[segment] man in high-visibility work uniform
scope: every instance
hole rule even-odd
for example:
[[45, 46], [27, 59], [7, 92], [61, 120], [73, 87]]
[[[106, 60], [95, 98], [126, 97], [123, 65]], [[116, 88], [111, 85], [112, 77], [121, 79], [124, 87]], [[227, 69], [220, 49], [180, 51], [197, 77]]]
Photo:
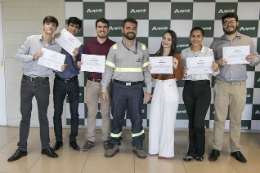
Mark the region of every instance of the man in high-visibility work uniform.
[[[147, 103], [151, 99], [152, 80], [150, 72], [148, 71], [148, 67], [149, 54], [146, 46], [135, 39], [137, 31], [137, 21], [132, 18], [126, 18], [123, 22], [123, 26], [122, 30], [123, 36], [123, 40], [113, 45], [110, 49], [107, 57], [105, 73], [102, 74], [102, 80], [101, 84], [102, 88], [102, 97], [104, 100], [108, 100], [108, 94], [106, 90], [112, 77], [113, 83], [111, 93], [111, 111], [113, 118], [110, 136], [110, 143], [113, 144], [113, 148], [106, 150], [105, 157], [113, 157], [119, 150], [120, 141], [122, 140], [121, 133], [126, 109], [128, 109], [132, 126], [132, 138], [133, 152], [136, 153], [139, 158], [146, 158], [146, 154], [142, 147], [143, 141], [145, 138], [144, 130], [142, 126], [141, 112], [143, 103]], [[144, 95], [142, 81], [144, 80], [146, 84], [146, 91]]]

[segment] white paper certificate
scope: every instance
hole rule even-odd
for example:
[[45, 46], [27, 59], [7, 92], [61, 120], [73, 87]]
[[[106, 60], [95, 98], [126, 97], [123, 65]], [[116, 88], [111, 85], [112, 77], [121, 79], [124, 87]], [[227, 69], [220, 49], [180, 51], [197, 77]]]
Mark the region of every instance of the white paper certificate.
[[172, 57], [170, 56], [159, 56], [155, 57], [149, 57], [149, 62], [151, 66], [151, 68], [150, 73], [153, 74], [173, 74]]
[[65, 60], [65, 55], [62, 54], [45, 48], [42, 48], [43, 53], [41, 57], [38, 60], [38, 64], [54, 70], [61, 71], [61, 66], [64, 64]]
[[249, 63], [246, 59], [246, 58], [250, 53], [250, 46], [234, 46], [230, 47], [223, 47], [223, 60], [224, 58], [227, 62], [227, 64], [249, 64]]
[[100, 73], [104, 73], [105, 69], [105, 56], [97, 55], [82, 54], [81, 61], [83, 64], [81, 66], [81, 71], [96, 72]]
[[71, 55], [73, 55], [73, 53], [72, 52], [76, 49], [74, 48], [79, 48], [82, 44], [79, 40], [70, 33], [65, 29], [64, 29], [59, 33], [61, 33], [60, 37], [55, 39], [56, 42], [65, 50]]
[[213, 73], [212, 66], [213, 57], [193, 57], [191, 58], [187, 58], [186, 61], [186, 66], [190, 69], [188, 70], [187, 71], [187, 75], [196, 74], [211, 74]]

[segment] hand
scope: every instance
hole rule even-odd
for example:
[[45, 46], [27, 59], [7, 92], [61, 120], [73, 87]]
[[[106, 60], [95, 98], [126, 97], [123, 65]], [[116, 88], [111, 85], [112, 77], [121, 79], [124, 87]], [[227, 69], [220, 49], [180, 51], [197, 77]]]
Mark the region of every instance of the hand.
[[148, 102], [149, 102], [149, 101], [151, 97], [151, 93], [146, 92], [143, 99], [145, 104]]
[[150, 64], [148, 64], [148, 70], [150, 71], [152, 68]]
[[67, 64], [63, 64], [61, 67], [61, 72], [65, 71]]
[[82, 64], [84, 64], [80, 61], [77, 62], [77, 66], [80, 70]]
[[33, 56], [33, 60], [37, 60], [39, 58], [43, 55], [43, 51], [39, 51]]
[[78, 48], [75, 48], [73, 52], [72, 51], [73, 55], [72, 56], [74, 62], [76, 59], [76, 57], [78, 53]]
[[102, 97], [104, 101], [107, 101], [108, 99], [108, 93], [106, 92], [102, 92]]
[[218, 65], [219, 64], [215, 63], [215, 61], [212, 61], [212, 70], [215, 72], [219, 71]]
[[176, 69], [177, 69], [178, 64], [178, 60], [177, 59], [173, 57], [172, 60], [173, 68]]
[[59, 32], [55, 34], [53, 38], [54, 38], [54, 40], [57, 38], [59, 38], [61, 34], [60, 32]]
[[224, 66], [228, 65], [227, 64], [227, 61], [225, 59], [221, 58], [220, 60], [219, 58], [219, 65]]
[[189, 70], [189, 68], [185, 66], [183, 69], [183, 72], [186, 76], [187, 74], [187, 70]]
[[247, 61], [251, 63], [253, 62], [254, 58], [255, 58], [253, 54], [249, 54], [246, 58]]

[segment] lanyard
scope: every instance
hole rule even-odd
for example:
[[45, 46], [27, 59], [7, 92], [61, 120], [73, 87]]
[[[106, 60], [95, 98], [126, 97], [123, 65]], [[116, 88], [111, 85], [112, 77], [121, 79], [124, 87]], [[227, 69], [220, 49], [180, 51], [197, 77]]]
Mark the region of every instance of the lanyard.
[[132, 52], [137, 55], [137, 40], [135, 45], [136, 51], [133, 51], [128, 48], [123, 42], [123, 41], [122, 39], [122, 43], [127, 50]]

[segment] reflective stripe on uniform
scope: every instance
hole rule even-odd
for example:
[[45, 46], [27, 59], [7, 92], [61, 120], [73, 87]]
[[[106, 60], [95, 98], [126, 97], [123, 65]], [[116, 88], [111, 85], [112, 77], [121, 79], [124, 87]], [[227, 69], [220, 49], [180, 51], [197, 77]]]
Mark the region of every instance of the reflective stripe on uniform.
[[149, 61], [144, 63], [143, 62], [142, 68], [147, 67], [149, 63]]
[[135, 137], [140, 136], [145, 133], [143, 129], [141, 132], [133, 134], [132, 132], [132, 137]]
[[114, 71], [117, 72], [142, 72], [142, 68], [119, 68], [115, 67]]
[[141, 43], [141, 48], [144, 50], [146, 50], [146, 46], [145, 45]]
[[113, 49], [117, 49], [117, 43], [113, 45]]
[[105, 64], [113, 68], [115, 68], [115, 64], [107, 60], [106, 60]]
[[118, 138], [120, 137], [122, 132], [121, 132], [117, 134], [111, 133], [110, 134], [111, 137]]

